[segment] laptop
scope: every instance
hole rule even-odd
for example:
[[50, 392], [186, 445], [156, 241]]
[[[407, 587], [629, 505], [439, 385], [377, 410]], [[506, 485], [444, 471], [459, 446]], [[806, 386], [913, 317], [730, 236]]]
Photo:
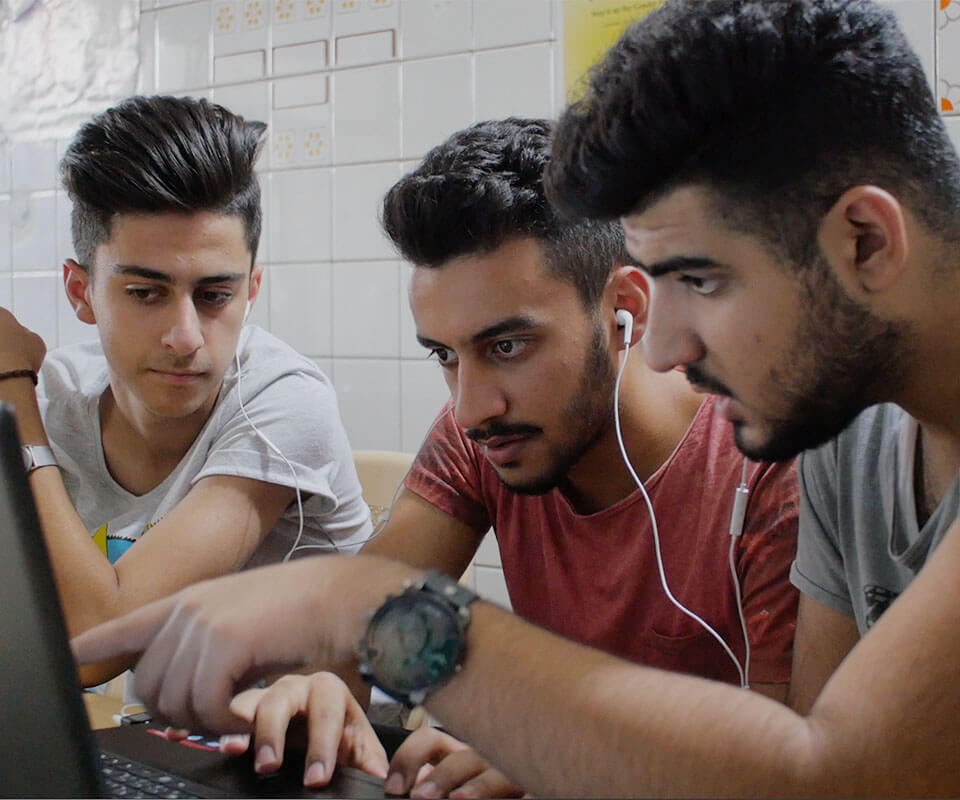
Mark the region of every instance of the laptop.
[[[303, 751], [287, 754], [284, 767], [273, 776], [257, 776], [250, 757], [232, 758], [203, 742], [173, 743], [160, 736], [161, 727], [147, 723], [91, 732], [49, 561], [22, 458], [13, 411], [0, 402], [0, 731], [0, 795], [12, 797], [151, 797], [298, 797], [383, 798], [383, 782], [357, 769], [338, 766], [329, 785], [317, 791], [302, 787]], [[375, 725], [390, 754], [406, 734], [399, 729]]]

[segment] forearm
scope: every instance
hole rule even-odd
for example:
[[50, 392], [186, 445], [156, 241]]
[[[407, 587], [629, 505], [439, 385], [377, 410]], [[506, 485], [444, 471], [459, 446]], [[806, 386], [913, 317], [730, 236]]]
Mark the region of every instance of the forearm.
[[[33, 471], [30, 480], [47, 548], [49, 553], [69, 631], [72, 636], [117, 615], [117, 580], [115, 571], [93, 541], [78, 515], [67, 493], [58, 469], [47, 467]], [[14, 406], [21, 440], [30, 444], [48, 444], [32, 381], [27, 378], [0, 381], [0, 399]]]
[[476, 604], [469, 634], [466, 669], [428, 701], [428, 709], [453, 733], [474, 745], [498, 767], [533, 794], [547, 796], [772, 795], [803, 793], [798, 770], [810, 760], [814, 742], [810, 724], [780, 705], [755, 694], [699, 679], [639, 667], [556, 637], [486, 604]]

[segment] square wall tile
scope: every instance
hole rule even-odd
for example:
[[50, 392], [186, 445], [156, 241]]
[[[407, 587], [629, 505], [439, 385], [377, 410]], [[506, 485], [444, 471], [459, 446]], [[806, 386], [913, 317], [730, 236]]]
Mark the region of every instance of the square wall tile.
[[10, 207], [11, 203], [10, 199], [6, 197], [0, 197], [0, 272], [9, 272], [11, 269], [11, 228], [10, 215], [11, 211]]
[[325, 40], [273, 48], [273, 75], [283, 75], [316, 71], [327, 68], [329, 64], [329, 43]]
[[428, 351], [416, 340], [416, 324], [410, 307], [409, 296], [410, 282], [415, 268], [408, 262], [402, 262], [401, 271], [401, 285], [398, 297], [400, 318], [400, 353], [402, 358], [408, 358], [420, 360], [428, 357]]
[[262, 49], [225, 55], [214, 55], [214, 83], [219, 84], [258, 80], [263, 78], [266, 73], [266, 51]]
[[947, 117], [944, 120], [948, 133], [956, 150], [960, 153], [960, 115]]
[[332, 26], [331, 0], [274, 0], [271, 24], [272, 43], [274, 47], [330, 39]]
[[343, 67], [377, 63], [394, 59], [397, 55], [396, 36], [396, 31], [391, 29], [347, 36], [338, 36], [335, 41], [335, 59], [337, 66]]
[[417, 452], [441, 410], [449, 399], [450, 394], [441, 369], [435, 361], [417, 360], [401, 360], [401, 403], [402, 425], [402, 449], [407, 452]]
[[65, 191], [56, 192], [56, 245], [55, 266], [59, 268], [67, 258], [76, 258], [71, 231], [71, 221], [72, 203]]
[[939, 105], [944, 114], [960, 114], [960, 0], [941, 0], [937, 14], [938, 55], [937, 76], [937, 93]]
[[880, 0], [881, 4], [886, 6], [896, 14], [898, 23], [912, 47], [919, 57], [931, 89], [935, 86], [935, 16], [936, 10], [930, 0]]
[[271, 183], [269, 221], [269, 244], [272, 263], [312, 263], [331, 260], [331, 179], [329, 169], [312, 169], [273, 173]]
[[270, 138], [270, 157], [272, 166], [277, 169], [293, 167], [327, 165], [332, 161], [330, 122], [330, 104], [322, 104], [289, 109], [278, 109], [273, 112], [272, 130], [269, 134]]
[[339, 37], [388, 30], [396, 30], [399, 25], [399, 14], [400, 0], [331, 0], [334, 12], [332, 21], [334, 36]]
[[395, 261], [350, 261], [333, 265], [333, 352], [339, 357], [399, 357], [399, 311], [396, 299], [399, 291], [400, 265]]
[[50, 139], [39, 141], [14, 143], [11, 148], [12, 172], [11, 186], [13, 191], [29, 191], [54, 189], [57, 184], [57, 169], [56, 140]]
[[58, 285], [56, 277], [48, 273], [33, 275], [13, 275], [12, 300], [12, 311], [19, 321], [42, 338], [49, 349], [57, 346], [58, 330], [56, 303], [56, 293]]
[[472, 47], [473, 27], [472, 0], [404, 0], [400, 6], [401, 52], [404, 59], [469, 51]]
[[0, 138], [0, 193], [6, 193], [10, 191], [11, 185], [11, 176], [10, 147]]
[[[530, 46], [483, 52], [476, 55], [475, 68], [476, 100], [475, 113], [478, 120], [494, 119], [513, 115], [525, 117], [553, 117], [553, 58], [550, 44]], [[504, 91], [504, 87], [510, 87], [510, 91]]]
[[552, 35], [551, 5], [550, 0], [524, 0], [520, 2], [513, 0], [474, 0], [475, 48], [482, 49], [550, 40]]
[[333, 362], [332, 358], [315, 358], [312, 359], [322, 373], [330, 379], [332, 384], [333, 378]]
[[157, 49], [156, 44], [157, 33], [156, 12], [147, 12], [141, 14], [139, 25], [139, 63], [137, 83], [137, 93], [148, 95], [156, 93], [156, 75], [157, 71], [156, 58]]
[[323, 104], [327, 103], [329, 98], [329, 76], [324, 73], [315, 73], [276, 80], [273, 84], [273, 95], [272, 108], [277, 109], [293, 108], [303, 106]]
[[501, 557], [498, 544], [495, 533], [491, 530], [486, 535], [482, 541], [476, 553], [475, 560], [475, 564], [483, 566], [488, 566], [501, 567]]
[[404, 158], [421, 157], [431, 148], [444, 140], [448, 135], [469, 125], [473, 120], [473, 58], [468, 54], [407, 62], [402, 66], [403, 95], [402, 136]]
[[280, 264], [271, 266], [270, 331], [301, 353], [313, 357], [330, 355], [334, 352], [331, 346], [332, 317], [331, 265], [327, 263], [307, 264]]
[[512, 609], [506, 584], [502, 569], [477, 565], [474, 568], [474, 575], [476, 583], [476, 591], [483, 598], [508, 610]]
[[209, 86], [211, 76], [211, 56], [210, 3], [205, 1], [167, 8], [157, 11], [157, 91], [164, 93]]
[[399, 450], [401, 445], [399, 403], [399, 361], [394, 359], [338, 359], [333, 362], [333, 378], [338, 396], [341, 414], [352, 449], [376, 449]]
[[213, 53], [217, 56], [256, 51], [265, 51], [268, 40], [269, 19], [268, 12], [268, 0], [213, 0], [211, 7], [210, 26], [213, 36]]
[[56, 230], [57, 223], [56, 210], [56, 199], [53, 192], [44, 194], [15, 195], [10, 202], [11, 222], [11, 266], [14, 271], [41, 270], [56, 270], [56, 238], [53, 234]]
[[8, 310], [12, 308], [12, 275], [0, 272], [0, 307], [4, 307]]
[[226, 86], [220, 86], [213, 88], [213, 101], [248, 120], [255, 120], [268, 123], [270, 119], [269, 88], [269, 82], [264, 81]]
[[334, 232], [333, 255], [334, 260], [361, 260], [396, 259], [396, 251], [380, 227], [379, 218], [381, 204], [384, 194], [400, 177], [400, 163], [379, 164], [339, 167], [334, 170], [333, 185], [333, 228]]
[[[264, 265], [269, 264], [271, 259], [269, 229], [269, 222], [270, 200], [272, 189], [271, 175], [257, 168], [256, 173], [261, 192], [260, 202], [261, 210], [261, 230], [256, 257], [256, 261]], [[260, 162], [265, 160], [261, 153]]]
[[400, 65], [395, 63], [379, 66], [339, 71], [334, 78], [335, 107], [333, 137], [334, 164], [399, 159], [401, 154], [400, 97]]

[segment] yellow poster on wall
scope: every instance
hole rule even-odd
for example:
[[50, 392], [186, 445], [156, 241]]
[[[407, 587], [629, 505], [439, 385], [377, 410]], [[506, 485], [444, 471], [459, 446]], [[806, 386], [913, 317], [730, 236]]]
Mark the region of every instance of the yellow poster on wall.
[[643, 17], [663, 4], [664, 0], [564, 0], [563, 6], [564, 22], [564, 80], [566, 99], [570, 102], [582, 96], [587, 84], [589, 70], [616, 41], [629, 24]]

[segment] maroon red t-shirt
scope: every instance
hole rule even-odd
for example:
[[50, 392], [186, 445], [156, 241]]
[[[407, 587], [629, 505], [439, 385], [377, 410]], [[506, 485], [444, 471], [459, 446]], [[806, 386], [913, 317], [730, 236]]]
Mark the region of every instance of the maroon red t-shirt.
[[[554, 632], [642, 664], [738, 683], [736, 668], [714, 638], [667, 600], [659, 579], [649, 513], [639, 489], [610, 508], [588, 515], [578, 515], [558, 488], [542, 496], [521, 496], [504, 487], [479, 447], [471, 442], [448, 413], [434, 428], [406, 480], [406, 487], [453, 517], [481, 532], [494, 527], [511, 602], [515, 613]], [[734, 444], [731, 424], [715, 412], [713, 398], [707, 398], [671, 457], [645, 483], [656, 513], [666, 579], [674, 596], [718, 631], [743, 663], [744, 645], [729, 564], [729, 526], [735, 490], [739, 484], [744, 460]], [[798, 489], [795, 465], [750, 462], [747, 470], [749, 494], [744, 530], [734, 551], [751, 645], [750, 680], [757, 683], [789, 682], [798, 593], [788, 579], [796, 549]]]

